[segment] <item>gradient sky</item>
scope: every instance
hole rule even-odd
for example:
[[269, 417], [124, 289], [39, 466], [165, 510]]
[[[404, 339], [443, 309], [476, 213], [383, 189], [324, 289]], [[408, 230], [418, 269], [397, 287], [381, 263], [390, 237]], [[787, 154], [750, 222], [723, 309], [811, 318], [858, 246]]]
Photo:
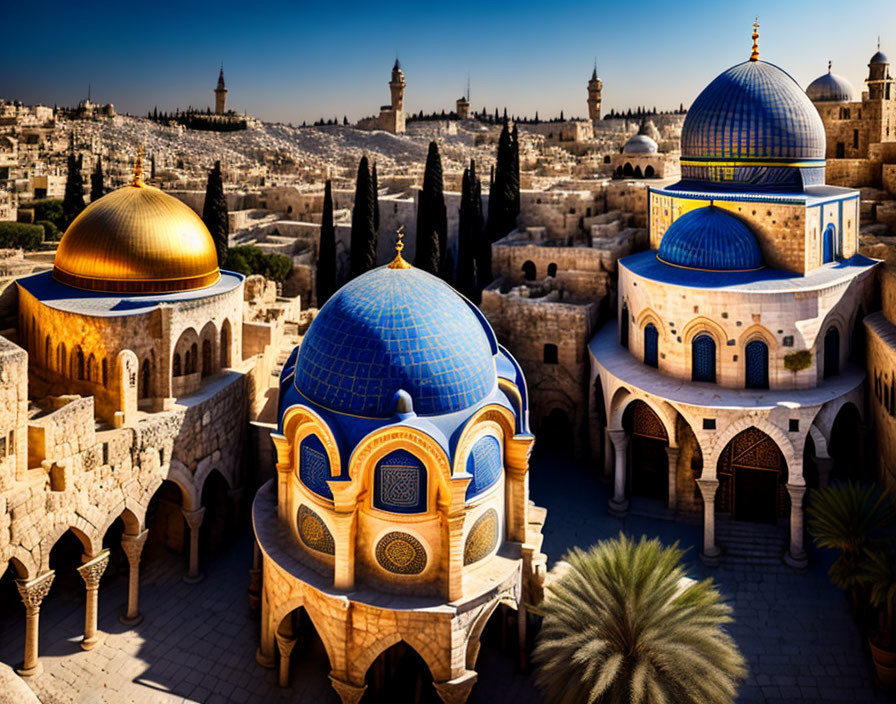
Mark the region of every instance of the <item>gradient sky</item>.
[[689, 104], [716, 74], [749, 57], [753, 16], [760, 16], [760, 57], [786, 69], [803, 86], [825, 71], [829, 58], [859, 93], [880, 32], [882, 50], [896, 61], [896, 2], [889, 0], [755, 0], [751, 4], [721, 0], [613, 2], [572, 0], [561, 2], [506, 1], [394, 2], [221, 2], [205, 7], [192, 2], [80, 3], [52, 1], [48, 3], [15, 2], [4, 9], [0, 59], [0, 97], [34, 103], [70, 105], [85, 97], [90, 83], [94, 102], [113, 102], [119, 111], [143, 114], [148, 110], [211, 106], [219, 63], [223, 60], [230, 107], [270, 121], [296, 122], [347, 115], [351, 121], [372, 114], [389, 101], [387, 81], [397, 52], [407, 77], [406, 108], [411, 111], [451, 109], [471, 76], [473, 109], [507, 107], [512, 114], [586, 115], [586, 85], [595, 59], [604, 85], [603, 112], [641, 105], [666, 109]]

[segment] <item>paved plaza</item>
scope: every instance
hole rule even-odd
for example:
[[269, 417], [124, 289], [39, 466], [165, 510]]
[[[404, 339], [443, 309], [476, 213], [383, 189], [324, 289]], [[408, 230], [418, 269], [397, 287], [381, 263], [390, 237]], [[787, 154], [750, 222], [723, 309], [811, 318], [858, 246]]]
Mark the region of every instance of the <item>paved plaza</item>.
[[[140, 601], [145, 620], [135, 628], [124, 627], [118, 620], [126, 603], [126, 575], [105, 576], [100, 591], [99, 628], [107, 634], [104, 643], [88, 653], [77, 646], [83, 627], [83, 588], [59, 578], [42, 606], [40, 649], [45, 672], [28, 682], [44, 704], [126, 704], [133, 702], [307, 702], [339, 704], [327, 678], [329, 668], [319, 640], [294, 653], [290, 689], [278, 688], [275, 671], [259, 667], [254, 659], [258, 626], [248, 613], [247, 588], [252, 545], [248, 525], [238, 541], [205, 565], [205, 580], [194, 586], [181, 582], [186, 567], [180, 555], [146, 550]], [[750, 673], [738, 700], [744, 704], [783, 702], [790, 704], [831, 701], [868, 703], [889, 701], [873, 689], [871, 660], [863, 653], [860, 633], [850, 618], [846, 598], [826, 581], [827, 554], [813, 552], [811, 573], [798, 577], [785, 568], [760, 569], [732, 563], [711, 571], [696, 560], [701, 528], [643, 515], [632, 515], [621, 521], [606, 515], [607, 489], [593, 477], [593, 469], [554, 458], [536, 457], [531, 472], [531, 495], [537, 504], [548, 508], [544, 549], [554, 562], [572, 545], [586, 546], [623, 529], [635, 535], [645, 534], [689, 546], [690, 574], [695, 577], [713, 576], [736, 612], [731, 632], [748, 660]], [[513, 658], [483, 644], [477, 669], [481, 673], [470, 702], [539, 702], [531, 674], [519, 674]], [[22, 659], [25, 616], [20, 604], [0, 610], [0, 660], [14, 666]]]

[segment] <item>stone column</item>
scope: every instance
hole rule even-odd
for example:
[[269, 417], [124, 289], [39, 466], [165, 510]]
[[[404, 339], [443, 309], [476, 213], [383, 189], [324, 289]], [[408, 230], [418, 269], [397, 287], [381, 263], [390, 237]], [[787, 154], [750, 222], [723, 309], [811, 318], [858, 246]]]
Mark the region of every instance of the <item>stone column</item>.
[[49, 591], [54, 579], [55, 572], [51, 570], [30, 581], [16, 580], [16, 584], [26, 610], [25, 648], [23, 666], [16, 670], [20, 676], [28, 677], [42, 673], [42, 665], [39, 660], [38, 654], [39, 614], [41, 603]]
[[345, 591], [354, 590], [356, 526], [356, 514], [353, 510], [349, 512], [336, 512], [332, 514], [334, 546], [334, 580], [333, 584], [335, 589]]
[[609, 428], [604, 428], [603, 457], [603, 471], [602, 476], [608, 480], [609, 480], [613, 477], [614, 469], [614, 455], [612, 442], [610, 434]]
[[77, 569], [86, 585], [86, 600], [84, 636], [80, 645], [83, 650], [92, 650], [101, 640], [97, 631], [98, 597], [98, 590], [101, 577], [107, 566], [109, 558], [109, 550], [103, 550], [97, 556], [90, 558]]
[[803, 517], [804, 519], [803, 500], [807, 486], [788, 483], [786, 487], [790, 497], [790, 547], [784, 559], [789, 566], [800, 572], [805, 571], [808, 566], [808, 557], [803, 547], [804, 538]]
[[183, 581], [189, 584], [199, 583], [203, 577], [199, 570], [199, 533], [205, 512], [205, 507], [201, 507], [193, 511], [183, 509], [183, 515], [190, 529], [189, 568], [188, 574], [183, 577]]
[[627, 452], [630, 437], [625, 430], [610, 430], [609, 432], [615, 451], [614, 497], [609, 501], [609, 514], [621, 518], [627, 514], [629, 503], [625, 496]]
[[279, 672], [278, 683], [281, 688], [287, 688], [289, 685], [289, 679], [290, 659], [291, 653], [296, 644], [296, 637], [287, 637], [277, 632], [276, 639], [280, 656]]
[[434, 682], [433, 684], [440, 699], [446, 704], [464, 704], [467, 700], [474, 684], [476, 683], [478, 676], [476, 672], [471, 670], [466, 670], [461, 676], [448, 681]]
[[816, 457], [815, 462], [817, 470], [819, 485], [820, 488], [826, 488], [829, 484], [831, 474], [833, 467], [833, 459], [829, 457]]
[[148, 535], [148, 530], [145, 529], [137, 535], [123, 534], [122, 539], [122, 547], [129, 561], [128, 603], [127, 613], [119, 619], [123, 624], [131, 626], [139, 624], [143, 619], [138, 607], [139, 593], [139, 570], [141, 554]]
[[677, 507], [677, 477], [678, 461], [680, 454], [680, 447], [667, 446], [666, 451], [668, 462], [668, 508], [674, 511]]
[[342, 704], [358, 704], [367, 689], [367, 684], [355, 685], [345, 681], [337, 677], [331, 672], [329, 678], [334, 689], [340, 697]]
[[447, 601], [453, 601], [463, 596], [463, 556], [464, 552], [463, 537], [463, 531], [465, 519], [465, 514], [451, 516], [443, 515], [442, 520], [443, 550], [447, 552], [445, 563], [447, 567], [445, 594]]
[[716, 478], [701, 478], [696, 480], [702, 495], [704, 504], [704, 543], [700, 558], [707, 566], [718, 566], [721, 551], [715, 543], [715, 497], [719, 482]]

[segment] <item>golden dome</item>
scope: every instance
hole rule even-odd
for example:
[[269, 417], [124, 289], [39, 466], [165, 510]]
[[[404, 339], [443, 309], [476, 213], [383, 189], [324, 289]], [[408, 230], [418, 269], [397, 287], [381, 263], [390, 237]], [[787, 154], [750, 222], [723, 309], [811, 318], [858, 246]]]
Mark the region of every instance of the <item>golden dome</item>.
[[214, 241], [201, 219], [187, 205], [155, 188], [144, 185], [137, 174], [132, 184], [120, 188], [88, 205], [66, 230], [55, 255], [53, 278], [65, 284], [82, 289], [119, 293], [167, 293], [202, 288], [215, 283], [220, 277]]

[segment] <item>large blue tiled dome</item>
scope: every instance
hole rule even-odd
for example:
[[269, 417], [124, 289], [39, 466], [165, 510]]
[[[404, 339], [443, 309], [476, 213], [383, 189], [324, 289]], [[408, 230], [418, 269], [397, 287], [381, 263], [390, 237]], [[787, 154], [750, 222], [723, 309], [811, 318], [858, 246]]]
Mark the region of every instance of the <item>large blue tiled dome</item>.
[[744, 222], [724, 209], [714, 206], [709, 206], [693, 210], [679, 217], [665, 232], [661, 241], [657, 256], [663, 262], [685, 268], [713, 271], [737, 271], [754, 270], [763, 267], [761, 251], [753, 234]]
[[496, 388], [497, 378], [492, 347], [482, 323], [469, 304], [447, 284], [422, 270], [381, 267], [358, 277], [339, 290], [320, 311], [307, 332], [299, 350], [294, 383], [299, 392], [313, 402], [334, 411], [368, 417], [383, 418], [395, 415], [395, 393], [401, 389], [410, 394], [417, 415], [439, 415], [463, 410], [481, 401]]
[[748, 60], [725, 71], [710, 83], [696, 99], [687, 114], [681, 136], [681, 168], [683, 181], [710, 182], [714, 188], [802, 191], [805, 186], [824, 183], [825, 133], [820, 116], [805, 93], [791, 76], [775, 65], [757, 60]]

